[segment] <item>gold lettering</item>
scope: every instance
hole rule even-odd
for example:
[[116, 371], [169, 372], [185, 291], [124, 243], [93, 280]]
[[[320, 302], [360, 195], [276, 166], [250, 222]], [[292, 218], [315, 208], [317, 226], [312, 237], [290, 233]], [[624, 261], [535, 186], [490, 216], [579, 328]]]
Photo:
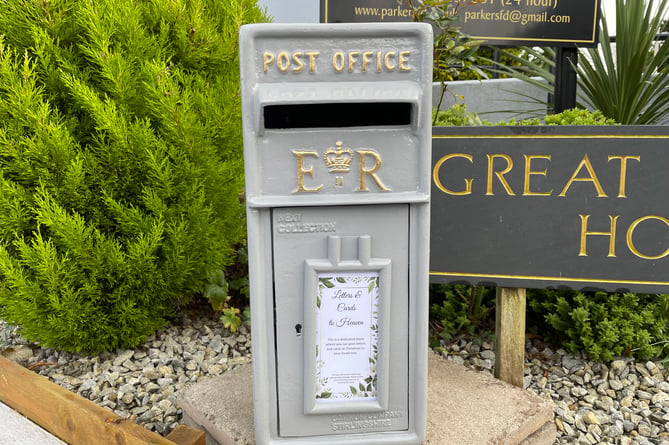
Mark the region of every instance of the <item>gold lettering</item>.
[[377, 54], [377, 72], [382, 72], [382, 51], [378, 51]]
[[659, 216], [650, 215], [638, 219], [633, 222], [628, 229], [626, 239], [627, 245], [631, 252], [642, 259], [655, 260], [663, 258], [669, 255], [669, 249], [666, 250], [661, 254], [657, 256], [650, 256], [640, 253], [633, 243], [632, 239], [634, 231], [641, 222], [652, 219], [660, 220], [669, 226], [669, 219]]
[[275, 58], [274, 54], [270, 52], [264, 52], [263, 55], [263, 67], [264, 73], [267, 73], [269, 69], [269, 66], [274, 62]]
[[[592, 182], [595, 187], [597, 191], [597, 197], [607, 197], [596, 175], [588, 157], [586, 154], [581, 162], [574, 172], [572, 176], [565, 186], [561, 193], [557, 196], [565, 197], [568, 190], [572, 183], [576, 181], [583, 182]], [[582, 178], [576, 178], [580, 171], [585, 165], [588, 175], [590, 176]]]
[[332, 64], [333, 62], [333, 67], [337, 72], [341, 72], [344, 70], [345, 66], [345, 60], [344, 53], [340, 51], [334, 53]]
[[319, 154], [315, 151], [307, 151], [291, 150], [296, 155], [297, 161], [297, 189], [292, 193], [312, 192], [316, 192], [320, 191], [323, 186], [322, 184], [315, 188], [306, 188], [304, 184], [304, 178], [305, 174], [313, 178], [313, 164], [310, 168], [305, 168], [304, 163], [304, 156], [314, 156], [319, 159]]
[[[587, 235], [609, 236], [609, 248], [608, 257], [616, 257], [615, 250], [615, 241], [618, 215], [614, 216], [609, 214], [611, 232], [588, 232], [587, 229], [588, 222], [590, 215], [579, 215], [581, 219], [581, 232], [579, 256], [587, 256], [586, 239]], [[628, 237], [630, 236], [630, 232], [628, 230]]]
[[290, 65], [290, 58], [288, 53], [286, 52], [281, 52], [279, 53], [278, 53], [276, 61], [278, 69], [282, 72], [286, 72], [289, 69]]
[[357, 62], [357, 58], [360, 54], [361, 53], [357, 51], [352, 51], [348, 53], [348, 70], [349, 72], [353, 72], [355, 64], [356, 60]]
[[390, 59], [395, 57], [395, 52], [393, 51], [388, 51], [385, 56], [384, 61], [385, 67], [387, 71], [392, 71], [396, 68], [396, 64], [391, 65], [390, 60]]
[[293, 53], [292, 56], [293, 61], [298, 65], [292, 69], [293, 72], [298, 73], [302, 72], [304, 68], [304, 64], [301, 59], [303, 54], [303, 53], [299, 51]]
[[640, 162], [640, 156], [609, 156], [608, 159], [609, 163], [612, 160], [618, 159], [621, 161], [620, 176], [619, 193], [617, 197], [622, 198], [626, 198], [626, 185], [627, 165], [627, 161], [631, 159]]
[[525, 159], [525, 164], [524, 187], [523, 196], [549, 196], [552, 194], [552, 190], [548, 192], [532, 192], [530, 189], [530, 183], [531, 175], [541, 175], [545, 177], [547, 174], [547, 169], [536, 171], [531, 170], [531, 166], [532, 160], [537, 159], [545, 159], [551, 162], [551, 155], [524, 155]]
[[401, 51], [399, 54], [399, 70], [402, 71], [411, 71], [411, 67], [408, 64], [408, 60], [410, 53], [410, 51], [406, 50], [408, 51]]
[[315, 73], [316, 69], [315, 62], [316, 57], [320, 54], [318, 51], [308, 51], [310, 52], [305, 52], [305, 55], [308, 57], [309, 61], [309, 72], [311, 73]]
[[367, 51], [362, 54], [362, 70], [363, 72], [367, 72], [367, 68], [369, 63], [370, 63], [370, 57], [372, 57], [374, 53], [371, 51]]
[[[515, 196], [515, 194], [510, 187], [504, 176], [506, 174], [513, 168], [513, 162], [510, 156], [502, 154], [493, 154], [495, 155], [487, 154], [488, 162], [487, 187], [486, 195], [494, 195], [493, 190], [493, 171], [495, 175], [502, 184], [506, 191], [508, 195]], [[507, 163], [507, 167], [503, 171], [499, 171], [495, 172], [493, 167], [494, 161], [497, 158], [505, 159]]]
[[450, 195], [471, 195], [472, 185], [473, 179], [469, 178], [465, 178], [465, 190], [463, 191], [457, 192], [450, 190], [443, 186], [439, 178], [439, 172], [441, 167], [447, 160], [458, 157], [467, 159], [471, 163], [473, 164], [473, 159], [472, 155], [460, 153], [453, 153], [444, 156], [436, 163], [433, 171], [433, 179], [438, 188], [444, 192]]
[[[360, 163], [359, 168], [359, 186], [355, 191], [369, 191], [366, 184], [366, 176], [368, 175], [373, 179], [377, 186], [382, 191], [392, 191], [385, 186], [375, 173], [380, 169], [382, 162], [380, 155], [376, 152], [372, 150], [356, 150], [359, 156]], [[370, 168], [366, 168], [366, 156], [370, 155], [374, 161], [374, 165]]]

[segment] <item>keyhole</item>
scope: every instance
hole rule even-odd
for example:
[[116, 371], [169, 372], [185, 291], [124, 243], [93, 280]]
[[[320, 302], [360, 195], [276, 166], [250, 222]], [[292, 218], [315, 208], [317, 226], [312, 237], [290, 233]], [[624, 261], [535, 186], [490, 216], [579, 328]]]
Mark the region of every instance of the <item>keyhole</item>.
[[295, 326], [296, 334], [298, 337], [302, 336], [302, 325], [300, 324], [296, 324]]

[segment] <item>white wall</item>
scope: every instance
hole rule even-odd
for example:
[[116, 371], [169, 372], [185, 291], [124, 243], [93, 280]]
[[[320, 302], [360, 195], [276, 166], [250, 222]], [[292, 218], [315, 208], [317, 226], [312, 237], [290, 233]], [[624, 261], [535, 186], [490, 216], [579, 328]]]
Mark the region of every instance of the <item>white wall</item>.
[[[521, 120], [527, 118], [544, 117], [546, 113], [546, 106], [538, 103], [547, 101], [547, 94], [544, 90], [525, 82], [514, 79], [490, 79], [482, 81], [474, 80], [449, 82], [440, 109], [445, 110], [450, 109], [453, 104], [465, 104], [467, 111], [477, 113], [481, 119], [495, 124], [501, 120], [508, 121], [512, 119]], [[437, 107], [442, 86], [436, 82], [433, 86], [433, 107]], [[527, 97], [534, 97], [538, 102], [534, 102]]]
[[318, 23], [320, 19], [319, 17], [320, 11], [320, 0], [258, 0], [258, 4], [262, 7], [266, 7], [269, 14], [275, 23]]

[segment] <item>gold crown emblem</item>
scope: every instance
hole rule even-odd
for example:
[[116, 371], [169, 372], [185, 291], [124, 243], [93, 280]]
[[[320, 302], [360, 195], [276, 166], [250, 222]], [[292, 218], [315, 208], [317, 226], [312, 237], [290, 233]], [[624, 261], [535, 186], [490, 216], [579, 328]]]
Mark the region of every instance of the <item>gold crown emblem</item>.
[[349, 172], [351, 164], [353, 160], [353, 152], [347, 148], [342, 149], [342, 141], [336, 141], [336, 148], [331, 148], [324, 152], [324, 160], [331, 173], [338, 172], [342, 173]]

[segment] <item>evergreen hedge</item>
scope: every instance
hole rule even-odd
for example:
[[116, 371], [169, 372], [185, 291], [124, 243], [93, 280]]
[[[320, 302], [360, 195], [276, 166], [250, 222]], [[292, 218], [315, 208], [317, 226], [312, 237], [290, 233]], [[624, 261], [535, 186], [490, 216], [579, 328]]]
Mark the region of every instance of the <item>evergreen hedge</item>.
[[203, 290], [208, 275], [229, 263], [234, 247], [245, 235], [239, 84], [237, 31], [241, 24], [266, 20], [253, 0], [57, 0], [41, 1], [1, 0], [0, 31], [0, 319], [21, 326], [24, 338], [67, 351], [98, 351], [135, 347], [192, 297]]

